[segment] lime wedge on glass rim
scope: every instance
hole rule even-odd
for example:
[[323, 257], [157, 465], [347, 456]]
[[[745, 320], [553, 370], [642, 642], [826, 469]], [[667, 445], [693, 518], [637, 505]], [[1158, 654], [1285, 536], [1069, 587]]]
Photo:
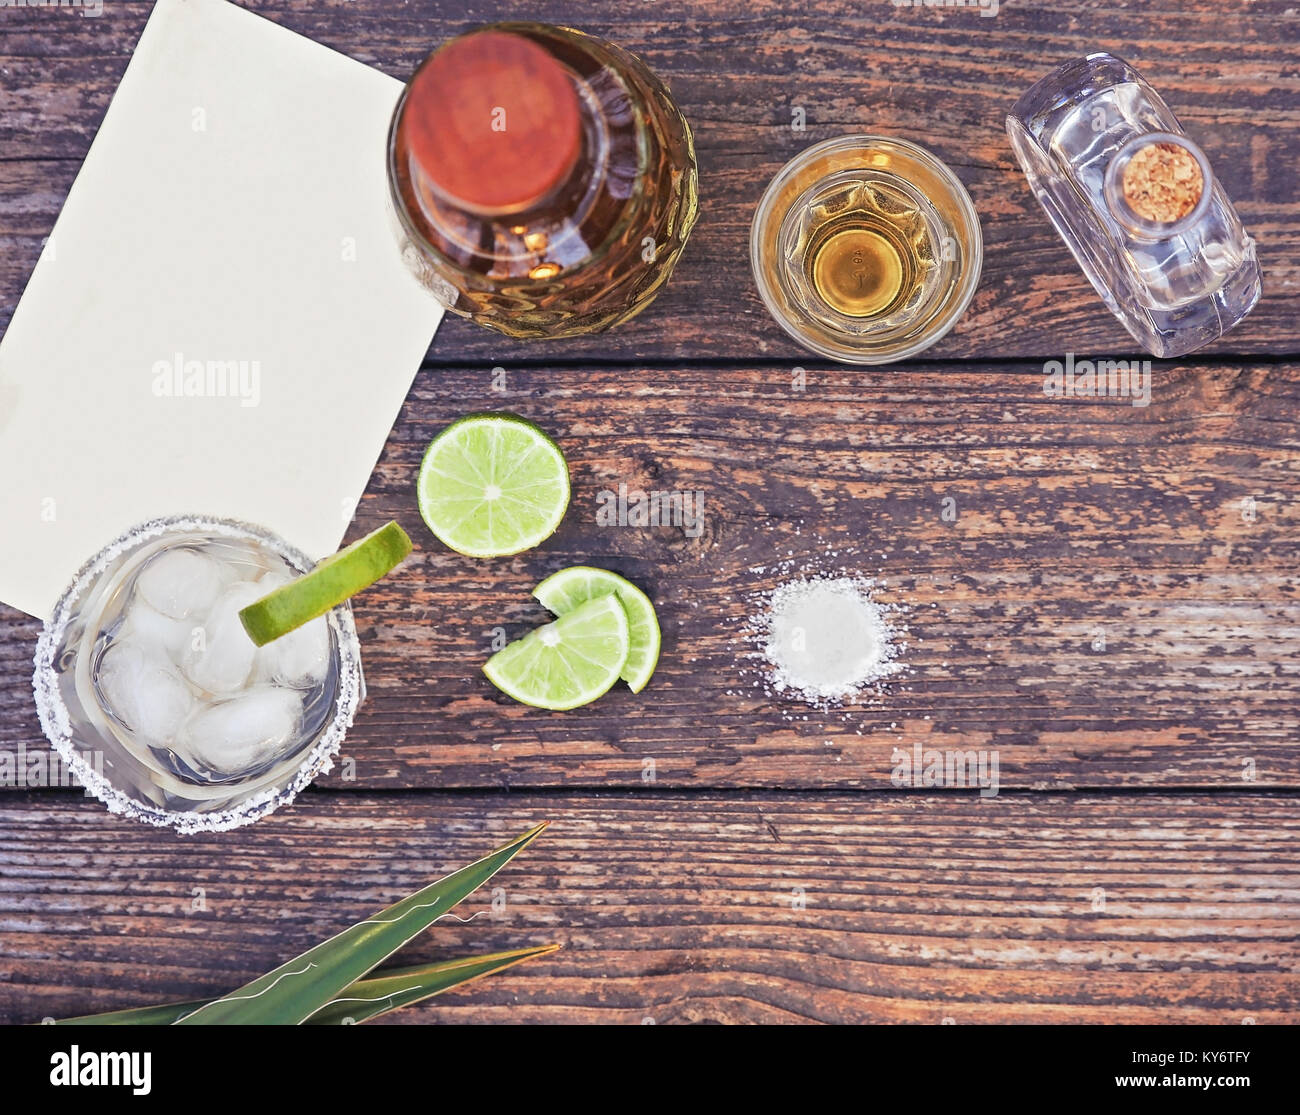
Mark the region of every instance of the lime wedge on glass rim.
[[327, 612], [382, 578], [408, 556], [412, 549], [412, 542], [395, 520], [321, 561], [310, 571], [239, 611], [240, 622], [256, 646], [264, 646]]
[[538, 628], [494, 654], [482, 669], [494, 686], [521, 703], [545, 709], [566, 710], [587, 704], [608, 691], [618, 679], [628, 656], [629, 630], [627, 615], [617, 596], [611, 593], [588, 601], [544, 627]]
[[661, 635], [654, 606], [646, 594], [626, 579], [608, 570], [584, 566], [573, 566], [559, 571], [542, 581], [533, 591], [533, 596], [554, 615], [563, 616], [589, 600], [612, 593], [617, 595], [626, 610], [629, 623], [629, 653], [620, 675], [633, 692], [641, 692], [655, 671], [660, 651]]
[[554, 533], [566, 511], [571, 493], [567, 464], [557, 444], [536, 425], [510, 413], [476, 413], [452, 423], [431, 442], [422, 461], [417, 487], [420, 512], [430, 529], [448, 548], [470, 557], [506, 556], [534, 547]]

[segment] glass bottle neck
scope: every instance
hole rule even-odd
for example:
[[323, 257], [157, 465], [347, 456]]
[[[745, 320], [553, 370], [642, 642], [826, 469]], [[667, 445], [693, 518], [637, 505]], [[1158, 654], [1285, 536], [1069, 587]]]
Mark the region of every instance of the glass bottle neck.
[[[1102, 191], [1108, 212], [1127, 234], [1141, 241], [1160, 241], [1184, 233], [1199, 223], [1208, 208], [1213, 182], [1212, 174], [1207, 159], [1197, 146], [1184, 136], [1161, 132], [1136, 135], [1117, 152], [1106, 169]], [[1140, 160], [1143, 154], [1160, 147], [1177, 150], [1180, 161], [1191, 167], [1195, 176], [1195, 197], [1187, 211], [1166, 215], [1153, 210], [1139, 212], [1131, 199], [1130, 174], [1137, 169], [1135, 160]], [[1155, 186], [1169, 191], [1188, 190], [1187, 181], [1177, 182], [1156, 180]]]

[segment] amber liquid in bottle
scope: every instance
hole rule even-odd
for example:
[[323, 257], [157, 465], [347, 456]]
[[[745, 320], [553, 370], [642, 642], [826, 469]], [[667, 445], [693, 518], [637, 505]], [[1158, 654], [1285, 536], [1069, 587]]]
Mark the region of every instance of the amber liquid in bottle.
[[633, 316], [653, 300], [677, 261], [697, 215], [696, 166], [689, 127], [661, 82], [638, 60], [613, 45], [569, 29], [519, 23], [495, 25], [453, 41], [425, 60], [397, 107], [390, 135], [388, 176], [406, 262], [449, 309], [514, 337], [562, 337], [601, 331]]

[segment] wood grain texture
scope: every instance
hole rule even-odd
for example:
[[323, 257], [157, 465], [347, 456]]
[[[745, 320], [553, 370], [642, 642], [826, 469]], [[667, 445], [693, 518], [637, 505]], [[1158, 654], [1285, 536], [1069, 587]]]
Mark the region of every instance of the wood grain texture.
[[[640, 319], [600, 340], [525, 345], [449, 319], [433, 359], [544, 360], [591, 354], [636, 359], [695, 357], [799, 359], [800, 351], [766, 315], [749, 275], [747, 227], [765, 183], [784, 162], [813, 141], [860, 130], [905, 136], [928, 146], [952, 165], [973, 195], [986, 239], [985, 275], [969, 312], [932, 354], [938, 358], [1055, 356], [1067, 351], [1123, 354], [1134, 344], [1097, 298], [1030, 194], [1005, 138], [1004, 116], [1020, 93], [1057, 63], [1092, 49], [1112, 49], [1141, 67], [1206, 151], [1260, 247], [1265, 297], [1247, 320], [1208, 352], [1297, 354], [1300, 325], [1294, 302], [1300, 291], [1300, 187], [1293, 172], [1300, 149], [1300, 78], [1296, 66], [1300, 16], [1291, 0], [1130, 0], [1124, 3], [1003, 3], [994, 19], [969, 11], [897, 7], [887, 1], [825, 0], [812, 9], [766, 0], [704, 0], [653, 4], [609, 0], [583, 11], [580, 24], [641, 53], [668, 81], [695, 129], [701, 172], [702, 216], [683, 261], [664, 295]], [[0, 178], [0, 328], [8, 319], [130, 55], [151, 5], [111, 0], [98, 20], [67, 10], [5, 10], [0, 21], [0, 158], [7, 164]], [[539, 0], [524, 13], [508, 0], [487, 0], [469, 12], [452, 0], [416, 0], [398, 7], [380, 0], [248, 4], [269, 18], [404, 80], [431, 46], [475, 23], [510, 17], [573, 22], [577, 12], [564, 0]], [[795, 106], [806, 112], [806, 131], [790, 128]]]
[[95, 803], [67, 794], [0, 802], [1, 1019], [20, 1022], [220, 993], [275, 965], [452, 867], [469, 861], [542, 818], [553, 822], [545, 834], [495, 879], [505, 907], [492, 914], [490, 890], [465, 901], [459, 914], [489, 911], [467, 925], [445, 920], [408, 948], [411, 962], [555, 941], [561, 952], [392, 1017], [394, 1021], [575, 1022], [604, 1023], [868, 1021], [921, 1022], [1275, 1023], [1293, 1021], [1300, 998], [1300, 820], [1293, 800], [1269, 795], [1162, 796], [1014, 795], [989, 799], [895, 795], [434, 796], [309, 793], [295, 807], [237, 833], [183, 838], [105, 816]]
[[[640, 786], [651, 760], [659, 786], [889, 787], [894, 748], [997, 748], [1006, 787], [1128, 786], [1299, 785], [1300, 606], [1294, 576], [1300, 549], [1300, 364], [1159, 368], [1149, 408], [1118, 400], [1057, 400], [1043, 397], [1041, 368], [973, 366], [876, 371], [812, 368], [798, 391], [786, 369], [683, 367], [676, 370], [576, 368], [423, 371], [378, 464], [351, 537], [398, 518], [419, 548], [402, 569], [355, 601], [370, 694], [346, 746], [358, 787]], [[424, 446], [454, 416], [492, 406], [516, 409], [557, 436], [573, 469], [573, 504], [559, 533], [535, 551], [509, 559], [477, 562], [446, 551], [423, 525], [414, 506], [415, 480]], [[496, 692], [479, 672], [498, 627], [514, 639], [546, 615], [528, 593], [547, 573], [576, 562], [610, 566], [641, 584], [656, 600], [665, 634], [664, 658], [650, 687], [638, 697], [621, 687], [590, 707], [561, 715], [523, 707]], [[793, 574], [842, 570], [884, 577], [879, 599], [906, 607], [908, 672], [883, 696], [828, 714], [770, 695], [746, 625], [769, 589]], [[9, 611], [0, 622], [0, 747], [41, 746], [28, 683], [37, 625]], [[598, 497], [618, 487], [703, 493], [702, 530], [597, 526]]]
[[[23, 1022], [226, 991], [544, 818], [553, 827], [500, 877], [506, 907], [465, 925], [448, 919], [411, 947], [411, 961], [560, 941], [562, 952], [391, 1018], [396, 1022], [1294, 1022], [1300, 1015], [1300, 794], [1300, 608], [1294, 576], [1300, 554], [1300, 185], [1300, 16], [1292, 0], [1003, 2], [998, 15], [831, 0], [794, 8], [771, 0], [570, 3], [426, 0], [288, 0], [251, 9], [403, 79], [432, 45], [474, 23], [521, 16], [577, 24], [639, 51], [669, 82], [696, 131], [703, 217], [668, 290], [640, 319], [603, 338], [524, 346], [449, 318], [386, 446], [349, 538], [397, 517], [418, 545], [408, 565], [355, 603], [370, 691], [338, 770], [287, 810], [238, 833], [186, 838], [115, 819], [74, 791], [0, 794], [0, 1022]], [[1107, 48], [1139, 65], [1202, 144], [1260, 246], [1266, 297], [1244, 324], [1192, 362], [1155, 364], [1152, 406], [1043, 397], [1043, 360], [1133, 352], [1034, 203], [1006, 144], [1002, 118], [1018, 94], [1059, 60]], [[891, 370], [829, 368], [798, 350], [764, 313], [748, 273], [748, 221], [769, 177], [808, 143], [859, 129], [912, 137], [948, 160], [972, 192], [987, 241], [984, 280], [967, 316], [925, 359]], [[54, 9], [0, 10], [0, 330], [4, 330], [152, 6], [107, 0], [102, 19]], [[565, 715], [526, 709], [495, 693], [478, 672], [498, 626], [513, 637], [544, 618], [527, 593], [542, 576], [576, 561], [611, 566], [652, 592], [665, 626], [664, 659], [650, 688]], [[534, 553], [479, 564], [446, 552], [420, 523], [412, 493], [423, 446], [448, 421], [474, 408], [517, 409], [557, 435], [573, 466], [574, 502], [560, 533]], [[871, 703], [825, 715], [767, 694], [745, 622], [790, 568], [883, 575], [882, 600], [906, 606], [908, 673]], [[45, 752], [29, 691], [37, 622], [0, 607], [0, 760]], [[995, 750], [1002, 794], [900, 792], [890, 784], [895, 748]], [[597, 495], [618, 486], [704, 493], [704, 530], [596, 527]]]

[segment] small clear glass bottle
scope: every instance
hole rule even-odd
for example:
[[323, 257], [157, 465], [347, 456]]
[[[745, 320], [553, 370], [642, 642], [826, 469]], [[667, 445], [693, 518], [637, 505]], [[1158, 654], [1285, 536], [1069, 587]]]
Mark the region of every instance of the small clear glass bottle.
[[649, 304], [668, 279], [695, 222], [698, 209], [696, 160], [690, 128], [665, 86], [639, 59], [611, 43], [570, 28], [518, 22], [486, 26], [447, 42], [421, 64], [398, 102], [390, 130], [387, 168], [392, 206], [404, 259], [423, 284], [450, 310], [513, 337], [564, 337], [597, 332], [629, 319]]
[[1036, 197], [1104, 302], [1138, 342], [1156, 357], [1175, 357], [1196, 350], [1230, 330], [1256, 305], [1262, 291], [1254, 244], [1203, 154], [1159, 95], [1128, 63], [1108, 53], [1095, 53], [1063, 65], [1028, 89], [1006, 119], [1011, 144]]

